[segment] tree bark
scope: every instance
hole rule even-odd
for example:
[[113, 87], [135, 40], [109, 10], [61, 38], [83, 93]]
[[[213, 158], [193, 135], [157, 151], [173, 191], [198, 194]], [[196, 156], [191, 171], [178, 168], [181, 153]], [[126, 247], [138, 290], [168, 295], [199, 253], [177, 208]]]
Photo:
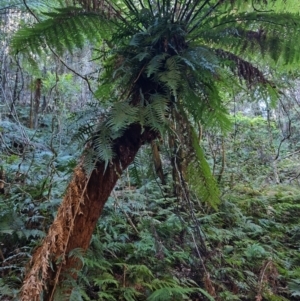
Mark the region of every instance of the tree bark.
[[38, 116], [40, 103], [41, 93], [42, 80], [39, 77], [36, 81], [35, 86], [34, 107], [34, 118], [33, 125], [34, 129], [37, 129], [38, 127]]
[[[39, 301], [42, 294], [47, 301], [53, 300], [53, 294], [57, 285], [69, 276], [76, 279], [77, 275], [76, 271], [81, 268], [81, 262], [79, 258], [75, 256], [70, 256], [70, 252], [77, 248], [84, 250], [88, 248], [93, 231], [104, 206], [110, 194], [121, 174], [133, 160], [142, 145], [150, 142], [156, 138], [158, 134], [147, 128], [142, 132], [141, 126], [137, 124], [132, 124], [125, 132], [123, 136], [114, 141], [113, 146], [115, 157], [108, 165], [105, 170], [105, 162], [97, 162], [95, 167], [90, 176], [85, 173], [83, 166], [84, 156], [75, 170], [73, 178], [69, 185], [65, 196], [54, 221], [50, 228], [48, 233], [42, 244], [35, 252], [32, 258], [30, 269], [25, 278], [21, 292], [21, 301]], [[70, 290], [65, 293], [70, 293]]]

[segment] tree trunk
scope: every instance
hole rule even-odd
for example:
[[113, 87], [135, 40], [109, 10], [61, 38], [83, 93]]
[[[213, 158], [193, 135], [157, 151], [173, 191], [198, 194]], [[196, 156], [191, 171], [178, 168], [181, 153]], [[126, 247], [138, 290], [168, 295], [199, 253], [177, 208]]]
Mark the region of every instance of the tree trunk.
[[[60, 283], [69, 276], [76, 280], [77, 272], [81, 267], [81, 262], [79, 258], [75, 256], [70, 256], [70, 252], [77, 248], [85, 250], [88, 248], [90, 240], [98, 219], [107, 200], [122, 172], [133, 160], [142, 145], [150, 142], [157, 137], [156, 133], [147, 128], [142, 132], [141, 126], [137, 124], [133, 124], [125, 131], [124, 135], [114, 141], [113, 146], [115, 157], [108, 165], [105, 171], [105, 162], [97, 162], [95, 168], [89, 177], [83, 169], [83, 163], [84, 157], [75, 170], [73, 178], [69, 185], [65, 196], [54, 221], [50, 228], [48, 233], [42, 244], [35, 252], [32, 258], [30, 269], [25, 278], [21, 292], [21, 301], [38, 301], [44, 292], [44, 300], [48, 301], [53, 300], [53, 294], [58, 283]], [[70, 293], [70, 290], [65, 293]]]
[[39, 77], [36, 81], [35, 86], [34, 107], [34, 119], [33, 123], [34, 129], [37, 129], [38, 127], [38, 116], [40, 103], [41, 93], [42, 80]]
[[161, 158], [160, 155], [158, 146], [156, 141], [153, 140], [151, 143], [152, 153], [154, 163], [155, 171], [157, 175], [160, 179], [162, 184], [165, 185], [166, 183], [163, 171]]

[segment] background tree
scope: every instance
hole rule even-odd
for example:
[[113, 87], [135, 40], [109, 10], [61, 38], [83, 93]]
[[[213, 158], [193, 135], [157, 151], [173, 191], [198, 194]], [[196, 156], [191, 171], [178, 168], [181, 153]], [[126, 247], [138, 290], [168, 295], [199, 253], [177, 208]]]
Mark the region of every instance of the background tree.
[[[189, 158], [189, 165], [196, 167], [203, 184], [199, 192], [203, 199], [209, 200], [213, 207], [218, 203], [218, 191], [210, 173], [197, 139], [193, 124], [200, 121], [204, 126], [218, 126], [225, 129], [227, 122], [221, 96], [233, 82], [238, 86], [252, 88], [258, 94], [264, 88], [272, 92], [277, 92], [269, 76], [248, 61], [258, 59], [258, 49], [271, 68], [271, 59], [277, 64], [284, 62], [288, 68], [297, 58], [296, 53], [298, 34], [297, 15], [282, 12], [285, 1], [258, 1], [249, 3], [244, 1], [194, 1], [159, 1], [152, 3], [147, 1], [116, 3], [103, 1], [95, 2], [81, 1], [77, 6], [60, 8], [50, 13], [33, 27], [20, 30], [13, 41], [14, 48], [29, 54], [42, 51], [41, 41], [50, 45], [50, 51], [60, 53], [66, 47], [70, 52], [74, 46], [83, 46], [86, 39], [93, 41], [100, 38], [105, 41], [101, 52], [105, 67], [101, 76], [101, 84], [97, 95], [104, 99], [109, 96], [105, 91], [115, 91], [112, 99], [114, 104], [103, 122], [83, 128], [80, 133], [89, 135], [86, 151], [78, 167], [54, 222], [44, 242], [34, 255], [31, 269], [24, 282], [22, 299], [37, 300], [44, 286], [48, 293], [46, 299], [52, 299], [54, 289], [62, 272], [79, 268], [80, 262], [78, 258], [70, 256], [70, 252], [76, 248], [87, 248], [96, 222], [109, 195], [121, 173], [132, 161], [141, 145], [154, 140], [170, 126], [168, 114], [181, 125], [176, 128], [185, 131], [187, 151], [195, 148], [195, 154]], [[178, 164], [180, 182], [184, 174], [182, 164]], [[287, 36], [293, 30], [293, 35]]]

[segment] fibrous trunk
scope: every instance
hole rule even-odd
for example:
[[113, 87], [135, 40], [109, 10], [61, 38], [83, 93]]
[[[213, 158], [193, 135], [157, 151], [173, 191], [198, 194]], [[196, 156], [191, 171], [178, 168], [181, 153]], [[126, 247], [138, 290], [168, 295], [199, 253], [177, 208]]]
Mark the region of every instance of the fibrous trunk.
[[114, 159], [110, 162], [106, 168], [104, 162], [97, 162], [95, 168], [90, 175], [86, 174], [82, 161], [75, 170], [73, 178], [69, 185], [65, 196], [54, 221], [49, 230], [47, 235], [42, 244], [35, 252], [32, 258], [30, 268], [24, 281], [21, 293], [21, 301], [39, 301], [42, 295], [44, 300], [48, 301], [53, 300], [53, 294], [56, 286], [69, 276], [76, 279], [76, 273], [81, 267], [81, 261], [75, 256], [70, 256], [70, 252], [77, 248], [84, 250], [88, 248], [90, 240], [98, 219], [108, 198], [123, 170], [127, 168], [134, 158], [141, 145], [150, 142], [156, 138], [157, 134], [149, 129], [141, 129], [141, 126], [137, 124], [132, 124], [125, 132], [123, 136], [115, 140], [113, 144], [115, 155]]

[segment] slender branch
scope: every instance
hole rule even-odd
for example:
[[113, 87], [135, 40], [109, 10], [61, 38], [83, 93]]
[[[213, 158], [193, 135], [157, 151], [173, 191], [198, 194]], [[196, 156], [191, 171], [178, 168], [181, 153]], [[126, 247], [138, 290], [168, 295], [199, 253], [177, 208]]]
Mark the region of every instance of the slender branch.
[[133, 82], [134, 83], [136, 83], [140, 77], [142, 73], [147, 65], [148, 64], [145, 64], [140, 71], [137, 77]]
[[217, 181], [219, 182], [217, 183], [220, 183], [222, 179], [223, 174], [225, 170], [226, 155], [225, 150], [225, 146], [224, 137], [222, 137], [222, 154], [221, 169], [219, 173]]
[[50, 50], [59, 60], [65, 67], [79, 77], [83, 79], [87, 83], [89, 91], [94, 95], [95, 95], [92, 89], [89, 81], [87, 77], [80, 74], [72, 68], [66, 64], [60, 56], [48, 45], [48, 46]]
[[283, 110], [287, 116], [288, 118], [288, 134], [282, 138], [277, 149], [277, 152], [275, 157], [274, 160], [275, 161], [279, 158], [280, 152], [281, 147], [284, 141], [290, 138], [292, 133], [291, 132], [291, 124], [292, 122], [288, 112], [283, 104], [281, 100], [280, 101], [280, 102], [282, 106]]
[[134, 224], [132, 220], [128, 214], [127, 213], [127, 212], [122, 209], [118, 201], [118, 198], [115, 192], [115, 190], [113, 190], [113, 194], [115, 201], [116, 204], [119, 209], [123, 212], [127, 219], [130, 224], [136, 233], [136, 234], [140, 234], [138, 230]]
[[[94, 93], [92, 89], [89, 81], [88, 78], [80, 74], [72, 68], [66, 64], [60, 56], [53, 50], [51, 46], [47, 45], [54, 56], [59, 59], [59, 60], [68, 70], [72, 72], [79, 77], [83, 79], [87, 83], [89, 91], [94, 95]], [[23, 2], [26, 8], [29, 12], [36, 20], [38, 22], [40, 22], [39, 18], [37, 17], [27, 4], [26, 1], [27, 0], [23, 0]]]

